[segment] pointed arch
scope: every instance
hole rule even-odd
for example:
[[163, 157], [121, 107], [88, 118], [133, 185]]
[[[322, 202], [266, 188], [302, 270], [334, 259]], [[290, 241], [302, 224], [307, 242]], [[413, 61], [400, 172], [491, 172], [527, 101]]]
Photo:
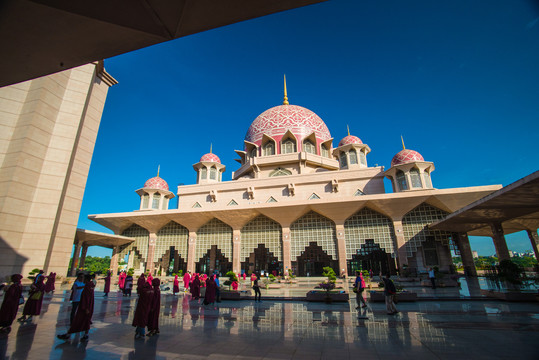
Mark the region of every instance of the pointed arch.
[[[123, 258], [131, 252], [135, 256], [135, 260], [142, 262], [146, 266], [147, 261], [148, 249], [149, 235], [149, 231], [142, 227], [136, 224], [133, 224], [130, 226], [121, 233], [122, 236], [130, 237], [135, 239], [135, 241], [125, 246], [120, 248], [119, 258]], [[138, 266], [134, 267], [138, 270]]]
[[[156, 233], [157, 236], [153, 262], [157, 262], [169, 251], [173, 248], [175, 253], [185, 262], [187, 262], [188, 256], [188, 242], [189, 232], [187, 228], [171, 220], [168, 224], [163, 227]], [[171, 255], [176, 258], [175, 254]], [[167, 266], [168, 262], [163, 265]]]
[[213, 218], [197, 230], [197, 235], [195, 255], [195, 261], [197, 262], [210, 250], [212, 245], [216, 245], [225, 257], [230, 261], [232, 260], [232, 228], [228, 225], [216, 218]]
[[291, 260], [296, 261], [297, 259], [311, 242], [315, 242], [334, 260], [338, 260], [337, 252], [335, 224], [329, 219], [313, 211], [310, 211], [291, 224], [290, 228], [291, 248]]
[[411, 258], [417, 250], [428, 237], [440, 242], [444, 245], [449, 245], [451, 235], [449, 232], [429, 229], [428, 225], [445, 217], [449, 213], [444, 211], [426, 203], [422, 203], [407, 213], [402, 220], [403, 230], [406, 246], [407, 256]]
[[285, 176], [292, 175], [292, 172], [289, 170], [279, 167], [277, 168], [271, 172], [270, 171], [269, 177], [281, 176]]
[[241, 231], [241, 250], [240, 255], [241, 261], [249, 257], [251, 252], [258, 247], [259, 244], [263, 244], [277, 257], [279, 261], [282, 261], [282, 229], [279, 223], [263, 215], [259, 215], [244, 226]]
[[374, 240], [374, 243], [379, 245], [381, 249], [394, 258], [397, 252], [395, 247], [396, 242], [392, 220], [386, 216], [379, 213], [369, 208], [363, 208], [345, 221], [344, 226], [346, 238], [346, 251], [348, 260], [352, 259], [353, 254], [356, 254], [366, 242], [367, 239]]
[[297, 140], [293, 133], [289, 130], [283, 135], [283, 136], [281, 140], [281, 154], [292, 153], [297, 152]]

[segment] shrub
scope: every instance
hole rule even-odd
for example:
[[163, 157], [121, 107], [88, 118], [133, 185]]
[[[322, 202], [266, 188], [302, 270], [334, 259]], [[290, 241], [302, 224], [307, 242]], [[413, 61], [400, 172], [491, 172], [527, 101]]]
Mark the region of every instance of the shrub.
[[229, 278], [230, 284], [226, 284], [226, 282], [225, 281], [225, 285], [229, 285], [234, 281], [238, 281], [238, 279], [236, 275], [233, 271], [230, 271], [226, 273], [225, 276]]
[[323, 275], [327, 277], [329, 282], [335, 282], [337, 277], [335, 271], [330, 267], [324, 267], [323, 270]]

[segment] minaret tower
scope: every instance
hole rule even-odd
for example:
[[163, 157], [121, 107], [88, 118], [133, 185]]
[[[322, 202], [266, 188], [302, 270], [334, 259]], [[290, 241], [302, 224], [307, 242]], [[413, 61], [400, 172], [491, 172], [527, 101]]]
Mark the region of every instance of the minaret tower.
[[210, 145], [210, 152], [204, 155], [200, 158], [199, 162], [193, 165], [194, 170], [197, 172], [197, 184], [212, 183], [222, 182], [222, 174], [227, 168], [222, 164], [218, 156], [212, 153], [212, 145]]
[[368, 167], [367, 163], [366, 156], [371, 150], [369, 146], [363, 143], [359, 137], [351, 135], [347, 124], [347, 133], [349, 134], [340, 141], [338, 147], [333, 150], [333, 156], [339, 160], [340, 169], [349, 169], [366, 168]]
[[140, 210], [168, 210], [169, 200], [175, 196], [169, 189], [167, 182], [159, 176], [160, 166], [158, 166], [157, 175], [158, 176], [148, 179], [145, 183], [143, 188], [136, 190], [136, 192], [140, 197]]

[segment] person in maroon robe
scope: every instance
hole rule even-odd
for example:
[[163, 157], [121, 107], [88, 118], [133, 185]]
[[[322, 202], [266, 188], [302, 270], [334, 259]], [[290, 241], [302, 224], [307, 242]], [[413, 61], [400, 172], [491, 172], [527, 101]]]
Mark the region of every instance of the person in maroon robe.
[[212, 276], [208, 277], [207, 281], [206, 282], [206, 290], [205, 294], [204, 303], [205, 305], [210, 304], [214, 304], [215, 302], [217, 286], [212, 275]]
[[153, 297], [154, 291], [151, 285], [144, 281], [141, 285], [137, 290], [139, 294], [134, 316], [132, 326], [136, 327], [136, 332], [135, 339], [140, 339], [145, 337], [145, 328], [148, 324], [149, 315], [151, 308]]
[[18, 319], [19, 322], [28, 321], [32, 321], [32, 316], [40, 314], [42, 305], [43, 299], [44, 290], [45, 286], [43, 282], [45, 278], [44, 276], [40, 276], [37, 280], [37, 282], [31, 285], [30, 291], [28, 295], [28, 300], [27, 300], [23, 310], [23, 316]]
[[11, 326], [17, 314], [19, 306], [19, 300], [22, 294], [22, 287], [21, 283], [22, 275], [18, 274], [11, 275], [11, 280], [13, 284], [4, 289], [4, 299], [2, 305], [0, 309], [0, 333], [9, 333], [11, 330]]
[[105, 284], [104, 285], [104, 296], [107, 297], [109, 292], [110, 292], [111, 276], [111, 272], [109, 271], [107, 271], [107, 275], [104, 279]]
[[56, 273], [51, 272], [47, 278], [47, 281], [46, 281], [44, 290], [46, 294], [47, 293], [54, 292], [55, 288], [55, 283]]
[[179, 286], [179, 282], [178, 275], [175, 275], [175, 276], [173, 284], [173, 295], [175, 295], [180, 291]]
[[190, 286], [191, 286], [191, 293], [194, 300], [198, 300], [200, 297], [200, 282], [198, 274], [196, 274], [195, 277]]
[[156, 278], [152, 280], [153, 292], [153, 297], [149, 314], [148, 323], [147, 327], [149, 332], [147, 336], [151, 336], [159, 334], [159, 328], [160, 302], [161, 297], [160, 286], [160, 279]]
[[137, 281], [137, 294], [141, 295], [140, 294], [140, 291], [143, 287], [146, 282], [145, 273], [141, 274]]
[[84, 279], [85, 285], [81, 295], [81, 299], [78, 307], [77, 308], [75, 316], [67, 333], [58, 335], [57, 338], [65, 340], [69, 339], [71, 334], [84, 331], [85, 332], [84, 336], [79, 341], [87, 341], [90, 327], [92, 323], [91, 319], [92, 319], [94, 308], [94, 289], [95, 285], [91, 275], [85, 275]]

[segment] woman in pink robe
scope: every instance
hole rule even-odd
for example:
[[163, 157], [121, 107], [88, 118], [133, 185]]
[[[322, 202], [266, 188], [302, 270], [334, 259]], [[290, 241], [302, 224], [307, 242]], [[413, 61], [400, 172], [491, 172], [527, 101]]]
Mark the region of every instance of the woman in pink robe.
[[191, 281], [191, 276], [189, 272], [186, 272], [183, 277], [184, 287], [184, 288], [186, 292], [188, 288], [189, 290], [189, 285]]
[[125, 290], [124, 289], [125, 281], [127, 275], [126, 274], [124, 271], [122, 271], [119, 276], [118, 283], [118, 285], [121, 291]]
[[147, 282], [151, 285], [152, 285], [153, 277], [151, 274], [152, 273], [148, 274], [147, 278]]
[[199, 276], [197, 275], [195, 275], [195, 279], [192, 281], [191, 286], [191, 293], [194, 300], [198, 300], [200, 297], [200, 283]]
[[161, 296], [160, 289], [160, 279], [156, 278], [152, 280], [153, 292], [153, 297], [149, 314], [148, 320], [148, 324], [147, 326], [149, 331], [148, 336], [152, 336], [159, 333], [159, 325], [160, 303]]
[[17, 320], [20, 322], [27, 321], [31, 321], [33, 315], [40, 315], [43, 299], [44, 290], [45, 286], [43, 282], [45, 277], [44, 276], [40, 276], [35, 284], [32, 284], [28, 296], [28, 300], [27, 300], [23, 310], [23, 316]]
[[6, 289], [4, 293], [4, 299], [2, 305], [0, 309], [0, 326], [1, 328], [0, 333], [9, 333], [11, 330], [11, 326], [17, 314], [19, 306], [19, 300], [23, 291], [21, 283], [22, 275], [18, 274], [11, 275], [11, 281], [14, 283]]
[[60, 339], [66, 340], [69, 339], [71, 334], [84, 331], [85, 335], [79, 340], [83, 341], [87, 341], [90, 327], [92, 323], [91, 319], [92, 319], [94, 308], [94, 285], [91, 275], [85, 275], [85, 285], [81, 295], [81, 300], [77, 308], [75, 316], [71, 325], [67, 333], [56, 336]]
[[246, 279], [246, 273], [243, 273], [242, 277], [245, 282]]
[[180, 291], [179, 288], [179, 284], [178, 275], [175, 275], [174, 281], [173, 284], [173, 295], [175, 295]]
[[53, 292], [55, 289], [55, 283], [56, 273], [51, 272], [47, 278], [47, 280], [45, 284], [45, 288], [44, 289], [45, 293]]
[[234, 290], [238, 290], [238, 283], [237, 281], [233, 281], [231, 285], [232, 285], [232, 289]]

